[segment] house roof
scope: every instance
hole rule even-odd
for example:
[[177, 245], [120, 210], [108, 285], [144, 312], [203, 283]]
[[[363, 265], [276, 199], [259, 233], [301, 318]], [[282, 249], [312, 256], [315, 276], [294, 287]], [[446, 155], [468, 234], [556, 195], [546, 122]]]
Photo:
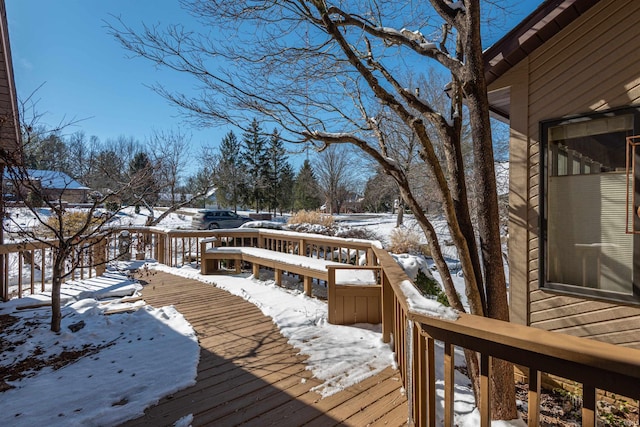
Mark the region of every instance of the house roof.
[[20, 138], [20, 132], [17, 101], [10, 47], [5, 4], [5, 0], [0, 0], [0, 148], [6, 149], [12, 151], [16, 150], [19, 144]]
[[89, 188], [83, 185], [66, 174], [62, 172], [56, 171], [43, 170], [27, 169], [27, 173], [30, 179], [35, 180], [39, 180], [42, 188], [52, 190], [89, 190]]
[[[534, 11], [501, 39], [485, 51], [483, 55], [485, 64], [485, 77], [488, 85], [496, 80], [556, 34], [567, 26], [601, 0], [546, 0]], [[489, 100], [492, 113], [504, 119], [508, 119], [510, 112], [509, 93], [507, 89], [489, 94]]]

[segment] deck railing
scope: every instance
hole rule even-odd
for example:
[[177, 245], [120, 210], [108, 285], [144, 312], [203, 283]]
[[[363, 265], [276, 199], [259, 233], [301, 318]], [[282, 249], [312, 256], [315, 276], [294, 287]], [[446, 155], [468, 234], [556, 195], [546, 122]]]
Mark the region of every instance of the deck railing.
[[[335, 260], [345, 263], [379, 265], [382, 276], [382, 339], [392, 344], [409, 402], [409, 420], [411, 425], [436, 426], [436, 387], [435, 346], [436, 340], [444, 346], [443, 370], [444, 374], [444, 420], [437, 422], [453, 426], [455, 346], [477, 352], [480, 362], [480, 400], [478, 404], [482, 426], [489, 426], [491, 417], [489, 399], [491, 392], [489, 377], [492, 358], [508, 361], [528, 370], [529, 393], [528, 410], [528, 425], [539, 425], [540, 377], [544, 372], [583, 384], [582, 426], [596, 426], [598, 390], [611, 392], [633, 399], [640, 399], [640, 350], [623, 347], [588, 339], [550, 332], [511, 323], [464, 314], [456, 320], [446, 320], [427, 316], [411, 311], [402, 284], [410, 280], [402, 269], [385, 250], [369, 242], [279, 231], [250, 229], [195, 231], [139, 227], [117, 229], [108, 238], [99, 257], [94, 244], [74, 275], [95, 274], [102, 264], [94, 261], [122, 258], [154, 259], [167, 265], [178, 266], [199, 261], [201, 251], [212, 245], [257, 246], [283, 252]], [[34, 270], [45, 271], [51, 250], [39, 243], [0, 245], [0, 261], [3, 299], [10, 297], [9, 284], [15, 282], [15, 295], [38, 291], [45, 287], [46, 273], [36, 280]]]
[[[47, 285], [51, 283], [54, 249], [57, 245], [56, 241], [44, 241], [15, 243], [0, 245], [0, 300], [5, 301], [14, 297], [20, 297], [48, 290]], [[102, 274], [105, 267], [102, 256], [104, 252], [104, 242], [102, 237], [98, 236], [84, 242], [76, 248], [71, 259], [67, 260], [64, 267], [64, 281], [75, 278], [82, 279]]]
[[408, 278], [402, 269], [385, 250], [374, 248], [375, 255], [379, 260], [383, 274], [383, 341], [393, 343], [399, 369], [408, 393], [411, 424], [422, 426], [436, 426], [436, 413], [435, 340], [444, 344], [444, 426], [453, 426], [454, 392], [454, 346], [475, 351], [479, 354], [481, 375], [480, 381], [481, 395], [478, 404], [482, 426], [489, 426], [491, 418], [490, 405], [491, 388], [489, 378], [492, 357], [507, 361], [528, 369], [528, 426], [539, 426], [540, 378], [542, 373], [552, 374], [582, 384], [582, 426], [596, 426], [597, 390], [612, 392], [636, 400], [640, 399], [640, 350], [605, 343], [477, 316], [463, 314], [455, 321], [425, 316], [411, 311], [401, 285]]
[[109, 236], [108, 251], [105, 258], [111, 260], [124, 259], [128, 260], [133, 259], [141, 260], [154, 259], [160, 263], [172, 266], [181, 266], [199, 260], [200, 256], [200, 239], [212, 237], [212, 232], [207, 230], [169, 230], [157, 227], [123, 227], [112, 231]]

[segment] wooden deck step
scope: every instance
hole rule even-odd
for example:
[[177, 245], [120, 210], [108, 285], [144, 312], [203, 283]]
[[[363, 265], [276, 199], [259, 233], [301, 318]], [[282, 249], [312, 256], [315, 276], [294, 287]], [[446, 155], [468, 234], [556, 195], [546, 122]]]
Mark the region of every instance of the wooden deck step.
[[144, 285], [142, 293], [146, 303], [153, 306], [174, 305], [192, 325], [198, 335], [201, 349], [196, 384], [162, 400], [156, 405], [146, 410], [144, 416], [128, 422], [123, 426], [170, 426], [184, 416], [193, 415], [193, 426], [211, 425], [220, 426], [298, 426], [307, 425], [323, 426], [406, 425], [408, 412], [406, 397], [401, 391], [401, 382], [397, 371], [390, 368], [345, 390], [325, 398], [310, 389], [320, 384], [306, 368], [303, 356], [287, 342], [270, 319], [266, 317], [254, 305], [211, 285], [161, 272], [153, 272], [140, 277]]

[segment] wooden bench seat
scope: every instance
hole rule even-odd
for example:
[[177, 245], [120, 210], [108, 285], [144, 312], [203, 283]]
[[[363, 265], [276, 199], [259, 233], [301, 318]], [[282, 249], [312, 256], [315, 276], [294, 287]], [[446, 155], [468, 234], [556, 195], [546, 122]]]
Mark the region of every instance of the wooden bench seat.
[[333, 324], [380, 323], [382, 318], [381, 308], [382, 290], [379, 278], [379, 266], [358, 266], [322, 259], [286, 253], [263, 248], [236, 246], [217, 246], [202, 250], [201, 274], [214, 274], [220, 270], [220, 260], [233, 260], [236, 274], [240, 272], [242, 262], [251, 263], [254, 277], [259, 277], [260, 267], [273, 269], [275, 282], [281, 287], [283, 272], [292, 273], [302, 277], [305, 294], [311, 297], [313, 278], [327, 282], [328, 321]]
[[270, 268], [274, 270], [276, 283], [281, 286], [282, 272], [294, 273], [304, 278], [305, 294], [310, 287], [312, 278], [329, 282], [329, 267], [336, 267], [335, 283], [346, 285], [368, 285], [377, 283], [374, 272], [375, 268], [364, 269], [355, 267], [351, 270], [343, 263], [292, 254], [283, 253], [261, 248], [247, 247], [214, 247], [206, 250], [202, 256], [201, 271], [203, 275], [212, 274], [219, 271], [219, 261], [224, 260], [233, 260], [235, 264], [235, 271], [240, 272], [241, 261], [252, 263], [254, 277], [258, 275], [259, 266]]

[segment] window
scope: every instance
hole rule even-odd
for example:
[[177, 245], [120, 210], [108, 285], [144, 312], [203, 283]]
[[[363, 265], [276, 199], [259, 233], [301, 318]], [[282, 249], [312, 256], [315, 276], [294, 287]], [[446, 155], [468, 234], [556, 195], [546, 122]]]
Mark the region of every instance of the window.
[[[543, 193], [541, 230], [543, 239], [541, 254], [541, 287], [620, 301], [640, 301], [640, 267], [634, 260], [640, 257], [640, 235], [626, 233], [627, 215], [635, 215], [635, 210], [627, 200], [626, 137], [634, 134], [640, 118], [638, 109], [625, 109], [570, 119], [545, 122], [541, 124]], [[633, 179], [640, 180], [639, 172]]]

